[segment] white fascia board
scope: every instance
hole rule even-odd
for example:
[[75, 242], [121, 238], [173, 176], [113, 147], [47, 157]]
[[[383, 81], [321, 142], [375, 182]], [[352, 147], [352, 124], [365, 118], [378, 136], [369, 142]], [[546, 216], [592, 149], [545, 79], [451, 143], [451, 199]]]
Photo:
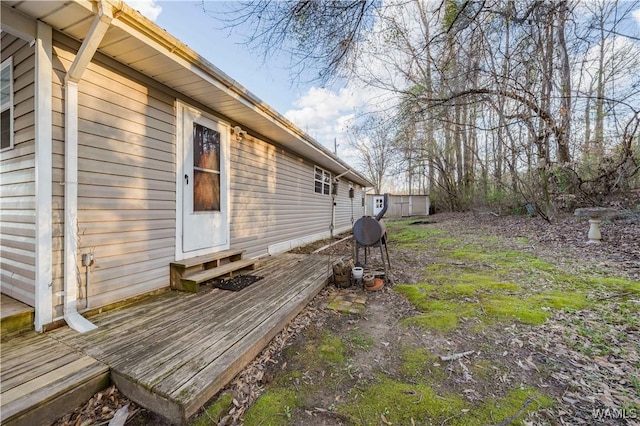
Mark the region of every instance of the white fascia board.
[[52, 275], [52, 71], [52, 28], [42, 22], [37, 22], [37, 36], [35, 46], [35, 167], [36, 193], [36, 253], [35, 296], [35, 330], [39, 332], [43, 331], [43, 326], [53, 321]]

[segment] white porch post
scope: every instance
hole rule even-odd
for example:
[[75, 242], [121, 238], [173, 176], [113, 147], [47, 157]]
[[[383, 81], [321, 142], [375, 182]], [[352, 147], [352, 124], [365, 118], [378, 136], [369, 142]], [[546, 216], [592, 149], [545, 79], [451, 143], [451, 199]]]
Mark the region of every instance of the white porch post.
[[35, 330], [42, 333], [44, 324], [51, 323], [53, 318], [52, 309], [52, 140], [52, 28], [42, 22], [37, 21], [37, 36], [35, 40], [35, 143], [36, 218], [36, 241], [35, 254], [36, 258], [35, 289]]

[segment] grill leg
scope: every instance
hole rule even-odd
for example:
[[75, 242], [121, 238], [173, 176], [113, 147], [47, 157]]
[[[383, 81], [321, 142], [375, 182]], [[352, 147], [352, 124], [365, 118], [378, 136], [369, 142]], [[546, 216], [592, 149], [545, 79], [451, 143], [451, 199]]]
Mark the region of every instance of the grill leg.
[[385, 241], [384, 245], [386, 254], [387, 262], [390, 270], [391, 269], [392, 269], [388, 252], [388, 247]]
[[388, 285], [388, 278], [387, 263], [385, 262], [385, 258], [383, 250], [383, 245], [381, 240], [378, 244], [379, 244], [380, 251], [381, 255], [381, 259], [384, 269], [385, 281]]

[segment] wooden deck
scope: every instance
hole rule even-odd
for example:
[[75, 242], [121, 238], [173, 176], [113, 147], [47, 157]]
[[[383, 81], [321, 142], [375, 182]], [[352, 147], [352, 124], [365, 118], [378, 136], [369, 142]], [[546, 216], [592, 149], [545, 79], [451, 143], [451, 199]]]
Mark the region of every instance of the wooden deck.
[[47, 425], [85, 401], [109, 383], [109, 370], [106, 365], [67, 346], [45, 335], [29, 332], [18, 337], [2, 342], [0, 361], [0, 424], [5, 425]]
[[331, 274], [331, 267], [328, 256], [283, 254], [260, 263], [252, 274], [265, 277], [239, 293], [215, 289], [194, 294], [171, 292], [152, 297], [140, 303], [100, 314], [90, 318], [99, 328], [84, 334], [79, 334], [65, 327], [48, 333], [48, 336], [108, 365], [111, 370], [111, 378], [121, 391], [131, 399], [177, 423], [183, 423], [192, 416], [254, 358], [268, 343], [326, 284]]
[[1, 324], [0, 334], [4, 340], [9, 335], [31, 330], [33, 329], [34, 315], [34, 309], [27, 305], [3, 294], [0, 294], [0, 326]]

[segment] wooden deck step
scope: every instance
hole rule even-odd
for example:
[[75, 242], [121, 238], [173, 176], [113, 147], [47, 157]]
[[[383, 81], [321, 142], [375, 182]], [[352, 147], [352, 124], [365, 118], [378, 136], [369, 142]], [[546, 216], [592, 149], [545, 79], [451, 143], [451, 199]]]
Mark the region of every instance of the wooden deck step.
[[31, 307], [8, 296], [1, 294], [0, 305], [0, 333], [3, 339], [9, 336], [31, 330], [33, 329], [34, 319], [34, 308]]
[[[203, 271], [212, 269], [240, 261], [245, 250], [239, 249], [234, 250], [227, 250], [203, 256], [199, 256], [170, 263], [170, 283], [172, 289], [186, 291], [197, 291], [197, 284], [195, 288], [189, 287], [188, 289], [183, 287], [183, 278]], [[225, 274], [220, 274], [220, 276]]]
[[197, 292], [200, 284], [206, 281], [236, 272], [245, 269], [252, 269], [257, 261], [254, 259], [242, 259], [244, 260], [233, 261], [217, 267], [190, 274], [181, 279], [181, 283], [184, 291]]
[[[241, 249], [236, 249], [234, 250], [227, 250], [207, 255], [195, 257], [178, 261], [172, 262], [171, 265], [177, 267], [185, 269], [187, 268], [204, 264], [213, 263], [219, 260], [223, 260], [226, 258], [230, 259], [231, 261], [238, 260], [241, 257], [245, 250]], [[235, 259], [236, 256], [238, 259]]]
[[69, 413], [96, 393], [109, 385], [109, 367], [91, 357], [87, 356], [48, 336], [31, 332], [2, 343], [0, 378], [1, 395], [0, 400], [0, 424], [5, 425], [47, 425], [64, 415]]

